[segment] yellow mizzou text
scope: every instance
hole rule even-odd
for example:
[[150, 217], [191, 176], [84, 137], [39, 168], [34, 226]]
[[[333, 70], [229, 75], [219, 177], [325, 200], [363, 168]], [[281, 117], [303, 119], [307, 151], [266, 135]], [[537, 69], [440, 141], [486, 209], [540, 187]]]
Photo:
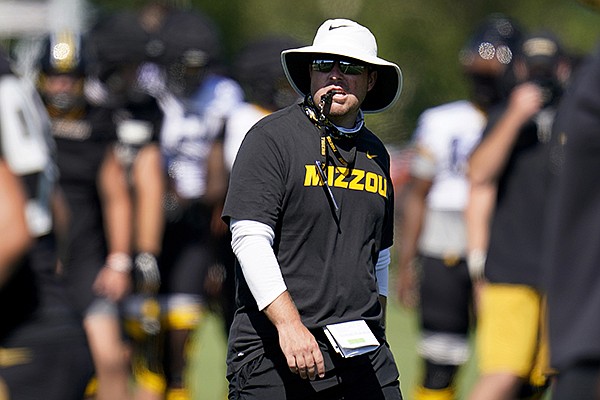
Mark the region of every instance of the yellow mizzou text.
[[[375, 173], [357, 169], [349, 169], [345, 167], [339, 167], [329, 165], [326, 172], [327, 178], [327, 184], [332, 187], [336, 187], [360, 191], [365, 191], [373, 193], [377, 193], [387, 199], [387, 191], [388, 187], [387, 180], [384, 176]], [[305, 165], [305, 175], [304, 186], [322, 186], [323, 184], [317, 170], [316, 165]]]

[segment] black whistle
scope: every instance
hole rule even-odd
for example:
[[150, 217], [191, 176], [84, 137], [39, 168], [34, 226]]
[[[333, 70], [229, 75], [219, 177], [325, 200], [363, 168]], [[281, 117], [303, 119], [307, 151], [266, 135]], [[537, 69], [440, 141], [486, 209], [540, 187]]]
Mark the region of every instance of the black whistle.
[[341, 93], [340, 91], [333, 89], [332, 89], [321, 97], [319, 104], [319, 110], [321, 114], [322, 117], [325, 117], [329, 112], [331, 105], [333, 96], [336, 94]]

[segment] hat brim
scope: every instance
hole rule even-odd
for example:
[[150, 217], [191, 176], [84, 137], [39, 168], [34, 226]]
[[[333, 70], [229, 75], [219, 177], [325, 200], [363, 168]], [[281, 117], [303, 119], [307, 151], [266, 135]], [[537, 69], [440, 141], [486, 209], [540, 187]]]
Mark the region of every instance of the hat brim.
[[383, 111], [393, 105], [399, 97], [402, 90], [403, 81], [401, 69], [395, 64], [375, 56], [368, 56], [363, 53], [359, 54], [351, 49], [336, 46], [336, 48], [325, 48], [314, 46], [307, 46], [302, 48], [286, 50], [281, 53], [281, 59], [284, 71], [289, 82], [296, 91], [303, 96], [310, 92], [310, 80], [309, 65], [315, 54], [327, 54], [350, 58], [362, 61], [375, 67], [378, 74], [377, 80], [374, 86], [367, 94], [361, 106], [362, 111], [366, 113], [374, 113]]

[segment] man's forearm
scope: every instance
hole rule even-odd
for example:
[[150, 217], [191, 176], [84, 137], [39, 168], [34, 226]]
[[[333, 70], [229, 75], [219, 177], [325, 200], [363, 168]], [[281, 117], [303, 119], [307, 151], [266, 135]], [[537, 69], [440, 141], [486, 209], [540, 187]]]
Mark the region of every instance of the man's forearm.
[[298, 324], [302, 324], [300, 315], [288, 291], [285, 291], [267, 306], [263, 310], [266, 315], [273, 324], [278, 328], [285, 326], [292, 326]]

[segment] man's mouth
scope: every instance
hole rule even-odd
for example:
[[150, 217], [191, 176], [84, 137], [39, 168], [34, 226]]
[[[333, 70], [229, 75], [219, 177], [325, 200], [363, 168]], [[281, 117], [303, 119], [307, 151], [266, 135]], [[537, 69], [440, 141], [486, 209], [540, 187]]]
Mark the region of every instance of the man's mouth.
[[342, 96], [346, 94], [344, 90], [337, 88], [331, 89], [333, 90], [328, 91], [328, 94], [332, 96], [338, 95], [342, 95]]

